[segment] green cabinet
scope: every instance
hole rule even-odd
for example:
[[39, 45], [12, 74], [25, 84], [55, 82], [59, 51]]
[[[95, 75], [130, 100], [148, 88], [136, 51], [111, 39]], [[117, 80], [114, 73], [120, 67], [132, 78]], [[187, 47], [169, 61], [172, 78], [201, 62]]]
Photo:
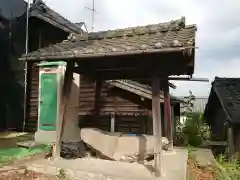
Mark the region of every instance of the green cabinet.
[[44, 73], [40, 75], [40, 80], [41, 84], [40, 93], [40, 109], [39, 122], [39, 126], [40, 130], [51, 131], [55, 131], [56, 129], [56, 125], [58, 109], [58, 87], [57, 74], [55, 73]]
[[43, 62], [39, 64], [39, 70], [40, 68], [39, 75], [39, 114], [38, 125], [38, 129], [42, 131], [56, 131], [56, 125], [57, 123], [60, 104], [60, 91], [65, 69], [66, 63], [60, 61], [58, 62]]

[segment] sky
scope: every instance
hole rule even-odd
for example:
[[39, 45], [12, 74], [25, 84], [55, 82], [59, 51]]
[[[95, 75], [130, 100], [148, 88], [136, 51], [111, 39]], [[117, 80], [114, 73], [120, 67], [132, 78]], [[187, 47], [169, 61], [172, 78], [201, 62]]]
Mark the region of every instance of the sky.
[[[224, 77], [240, 77], [240, 49], [240, 21], [238, 20], [240, 15], [240, 0], [153, 0], [95, 0], [95, 7], [96, 9], [94, 25], [94, 31], [121, 28], [164, 22], [174, 20], [179, 18], [185, 15], [187, 24], [197, 24], [196, 45], [197, 47], [195, 57], [195, 68], [194, 77], [209, 78], [210, 82], [204, 82], [174, 81], [173, 83], [178, 86], [176, 90], [172, 90], [172, 94], [178, 96], [187, 96], [190, 89], [195, 96], [208, 96], [211, 87], [211, 83], [214, 79], [215, 76]], [[85, 22], [89, 31], [91, 31], [92, 23], [92, 12], [85, 7], [92, 8], [92, 0], [43, 0], [47, 5], [54, 10], [71, 21], [74, 22]]]

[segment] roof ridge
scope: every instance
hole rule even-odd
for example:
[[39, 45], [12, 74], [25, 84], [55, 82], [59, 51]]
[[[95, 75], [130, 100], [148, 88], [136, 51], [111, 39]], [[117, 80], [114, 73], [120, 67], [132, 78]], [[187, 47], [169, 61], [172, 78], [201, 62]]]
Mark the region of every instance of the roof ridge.
[[240, 77], [219, 77], [217, 76], [214, 78], [218, 80], [219, 78], [220, 80], [223, 79], [225, 80], [226, 78], [226, 80], [231, 79], [236, 79], [236, 80], [240, 79]]
[[[185, 19], [186, 19], [183, 15], [181, 18], [174, 20], [163, 22], [151, 24], [142, 25], [138, 26], [134, 26], [121, 28], [111, 29], [100, 31], [97, 32], [107, 32], [111, 31], [126, 30], [130, 29], [143, 28], [148, 26], [163, 25], [178, 25], [183, 28], [190, 26], [188, 24], [186, 27], [185, 23]], [[89, 33], [91, 34], [98, 33], [96, 32], [91, 32], [93, 33]]]
[[[150, 24], [142, 26], [130, 27], [123, 28], [119, 29], [112, 29], [104, 31], [102, 31], [92, 32], [88, 34], [88, 40], [96, 40], [105, 39], [120, 38], [131, 37], [137, 35], [137, 36], [148, 35], [152, 34], [165, 33], [165, 36], [167, 36], [169, 32], [182, 30], [180, 29], [189, 29], [194, 28], [196, 32], [196, 25], [190, 25], [186, 26], [185, 23], [185, 18], [184, 16], [179, 19], [161, 23], [155, 24]], [[173, 45], [177, 47], [182, 45], [181, 44], [181, 43], [176, 40], [177, 41], [172, 42]], [[76, 37], [72, 39], [75, 41], [80, 41], [85, 39], [80, 38], [79, 40], [76, 32]], [[194, 44], [190, 39], [189, 44], [189, 46], [193, 46]], [[159, 42], [158, 46], [163, 46], [163, 44]]]
[[[31, 13], [35, 11], [43, 16], [45, 16], [45, 18], [48, 18], [64, 27], [69, 29], [70, 30], [74, 31], [76, 33], [80, 33], [81, 28], [77, 25], [60, 14], [48, 6], [43, 2], [34, 4], [31, 4], [30, 11]], [[48, 22], [48, 23], [52, 24], [49, 22]], [[38, 15], [37, 17], [39, 18]], [[70, 23], [70, 27], [69, 25]], [[62, 21], [64, 22], [61, 22]]]
[[[111, 80], [109, 81], [105, 81], [108, 83], [112, 85], [121, 89], [122, 89], [122, 88], [117, 86], [114, 82], [119, 83], [121, 83], [129, 86], [129, 87], [137, 89], [137, 91], [143, 91], [145, 93], [151, 96], [145, 96], [145, 98], [147, 98], [151, 99], [152, 93], [152, 87], [149, 85], [144, 84], [136, 81], [130, 80]], [[183, 101], [177, 97], [173, 95], [170, 92], [170, 96], [171, 100], [179, 101], [180, 102], [185, 102]], [[160, 98], [164, 99], [164, 93], [162, 90], [160, 93]], [[133, 92], [132, 93], [138, 94], [136, 95], [140, 95], [135, 91]], [[128, 90], [123, 88], [124, 90], [128, 91]]]

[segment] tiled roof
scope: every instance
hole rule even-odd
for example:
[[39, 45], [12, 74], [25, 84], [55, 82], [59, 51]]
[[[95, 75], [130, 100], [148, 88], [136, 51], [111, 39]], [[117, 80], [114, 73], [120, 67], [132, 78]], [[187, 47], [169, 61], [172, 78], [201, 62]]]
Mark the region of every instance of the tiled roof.
[[212, 82], [212, 87], [214, 91], [217, 95], [220, 101], [224, 107], [227, 113], [227, 116], [229, 116], [231, 122], [240, 123], [240, 78], [222, 78], [216, 77], [213, 83]]
[[29, 17], [36, 17], [53, 25], [67, 32], [72, 33], [79, 33], [79, 34], [83, 33], [83, 32], [80, 26], [73, 23], [68, 20], [50, 8], [44, 3], [43, 2], [39, 2], [35, 4], [32, 4], [29, 11]]
[[193, 56], [192, 51], [187, 51], [195, 48], [195, 39], [196, 25], [185, 26], [185, 18], [181, 18], [181, 19], [174, 21], [169, 22], [131, 28], [112, 30], [90, 33], [87, 37], [83, 38], [83, 36], [79, 35], [70, 35], [69, 40], [57, 44], [28, 54], [23, 56], [20, 60], [34, 60], [55, 59], [78, 58], [97, 57], [119, 55], [138, 54], [142, 53], [167, 52], [180, 52], [185, 51], [187, 56]]
[[[152, 99], [152, 90], [151, 86], [145, 84], [139, 83], [135, 81], [129, 80], [109, 80], [105, 82], [109, 84], [111, 84], [110, 85], [124, 90], [138, 95], [148, 99]], [[183, 101], [173, 96], [171, 96], [171, 100], [175, 102], [181, 102]], [[164, 95], [162, 91], [160, 95], [161, 102], [164, 102]]]

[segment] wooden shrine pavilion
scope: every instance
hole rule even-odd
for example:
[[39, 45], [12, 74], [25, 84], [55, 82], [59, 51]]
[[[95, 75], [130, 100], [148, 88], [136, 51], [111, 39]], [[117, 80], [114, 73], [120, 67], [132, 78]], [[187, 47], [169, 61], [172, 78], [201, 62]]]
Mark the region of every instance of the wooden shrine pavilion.
[[57, 128], [57, 139], [54, 151], [54, 157], [60, 156], [60, 149], [63, 125], [66, 123], [64, 118], [68, 99], [71, 87], [71, 83], [74, 72], [96, 79], [97, 86], [101, 86], [102, 80], [134, 79], [143, 79], [152, 83], [152, 104], [153, 132], [155, 139], [154, 155], [156, 176], [161, 175], [161, 164], [162, 160], [161, 155], [162, 145], [160, 140], [162, 135], [161, 129], [160, 102], [160, 90], [164, 90], [164, 100], [168, 131], [167, 139], [172, 143], [172, 134], [169, 87], [168, 84], [169, 76], [176, 75], [187, 75], [192, 76], [194, 72], [195, 39], [196, 25], [186, 26], [184, 17], [181, 19], [169, 22], [131, 28], [104, 31], [91, 33], [86, 37], [77, 34], [72, 36], [66, 41], [30, 53], [22, 56], [19, 60], [30, 61], [66, 61], [67, 63], [64, 80], [61, 107]]

